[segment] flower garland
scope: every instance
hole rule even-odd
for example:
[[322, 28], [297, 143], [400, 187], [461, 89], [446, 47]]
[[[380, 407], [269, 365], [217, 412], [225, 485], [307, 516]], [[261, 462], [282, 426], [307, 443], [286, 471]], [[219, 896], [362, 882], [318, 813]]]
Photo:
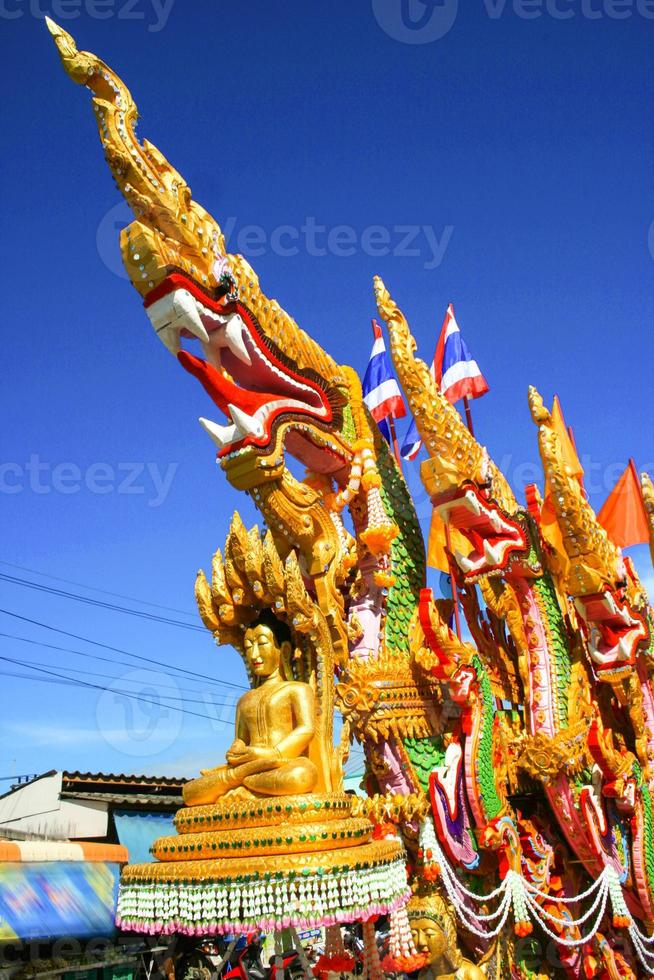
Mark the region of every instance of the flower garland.
[[366, 439], [359, 439], [354, 445], [354, 454], [347, 485], [334, 496], [332, 505], [335, 513], [340, 515], [345, 507], [351, 504], [362, 489], [367, 495], [367, 525], [360, 535], [361, 540], [375, 557], [387, 556], [390, 552], [391, 544], [399, 532], [397, 526], [389, 518], [384, 507], [380, 492], [381, 478], [376, 467], [373, 442]]
[[392, 914], [390, 920], [390, 934], [389, 953], [382, 962], [382, 966], [388, 973], [412, 973], [426, 965], [423, 956], [418, 953], [414, 944], [406, 908], [404, 905]]
[[[571, 948], [584, 947], [598, 932], [610, 901], [614, 928], [627, 928], [639, 959], [648, 974], [654, 976], [654, 935], [648, 936], [640, 931], [626, 904], [618, 873], [612, 866], [606, 865], [602, 872], [589, 888], [579, 895], [571, 897], [555, 897], [542, 891], [513, 870], [509, 870], [498, 887], [486, 895], [480, 895], [466, 888], [456, 875], [440, 846], [431, 820], [427, 817], [421, 826], [420, 844], [427, 867], [438, 868], [444, 888], [459, 918], [468, 930], [483, 939], [493, 939], [503, 930], [512, 907], [515, 921], [514, 928], [517, 935], [527, 935], [533, 928], [532, 922], [536, 923], [556, 944]], [[587, 910], [577, 918], [572, 918], [565, 907], [593, 898]], [[472, 905], [481, 906], [498, 900], [497, 908], [493, 912], [483, 914], [476, 911]], [[551, 906], [563, 906], [560, 917], [542, 906], [537, 899], [547, 900]], [[585, 934], [568, 938], [565, 934], [586, 924], [592, 920]], [[497, 924], [492, 929], [489, 925], [497, 920]]]
[[343, 367], [350, 394], [350, 403], [355, 431], [358, 437], [353, 446], [353, 459], [347, 486], [337, 494], [334, 500], [334, 507], [340, 513], [362, 491], [366, 494], [367, 514], [367, 527], [358, 535], [372, 555], [380, 559], [380, 567], [373, 577], [379, 588], [390, 588], [395, 583], [388, 559], [393, 541], [399, 533], [399, 529], [386, 512], [380, 491], [382, 483], [376, 464], [374, 437], [366, 412], [360, 379], [350, 367]]
[[126, 930], [151, 934], [215, 935], [246, 932], [255, 927], [270, 932], [287, 928], [306, 930], [367, 919], [374, 915], [393, 913], [410, 898], [404, 861], [400, 858], [383, 864], [318, 872], [307, 869], [300, 874], [250, 875], [246, 880], [216, 879], [203, 881], [171, 880], [158, 881], [122, 880], [118, 900], [117, 925]]

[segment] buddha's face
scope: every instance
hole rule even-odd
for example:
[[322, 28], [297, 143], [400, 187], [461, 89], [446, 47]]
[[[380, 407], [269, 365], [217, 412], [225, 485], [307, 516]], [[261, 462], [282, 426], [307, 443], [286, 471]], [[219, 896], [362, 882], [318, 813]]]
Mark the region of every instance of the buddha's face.
[[433, 963], [447, 952], [447, 939], [437, 922], [430, 918], [425, 918], [410, 919], [410, 928], [414, 944], [418, 953], [428, 957], [429, 963]]
[[263, 624], [259, 624], [248, 629], [244, 637], [244, 648], [246, 661], [253, 675], [262, 678], [266, 678], [270, 676], [279, 668], [281, 660], [281, 648], [271, 628]]

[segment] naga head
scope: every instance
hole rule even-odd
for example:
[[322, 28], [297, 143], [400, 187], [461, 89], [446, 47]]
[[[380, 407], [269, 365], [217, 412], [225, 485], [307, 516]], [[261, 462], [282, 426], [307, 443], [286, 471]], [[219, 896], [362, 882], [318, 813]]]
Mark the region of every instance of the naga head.
[[586, 635], [588, 652], [599, 675], [606, 680], [619, 680], [634, 667], [638, 651], [650, 637], [645, 613], [646, 597], [630, 561], [622, 556], [621, 550], [612, 542], [587, 499], [577, 474], [571, 472], [559, 431], [551, 412], [546, 409], [538, 392], [532, 387], [528, 393], [532, 416], [539, 429], [539, 447], [545, 475], [568, 563], [565, 589], [573, 599]]
[[352, 453], [342, 433], [349, 380], [341, 368], [305, 334], [277, 302], [262, 294], [257, 276], [243, 256], [227, 254], [224, 236], [216, 220], [193, 199], [190, 187], [153, 144], [136, 136], [137, 109], [130, 92], [120, 78], [94, 54], [79, 52], [72, 37], [46, 17], [66, 72], [76, 83], [85, 85], [92, 92], [94, 111], [105, 156], [116, 183], [134, 213], [134, 221], [121, 232], [121, 253], [131, 282], [142, 297], [145, 310], [159, 339], [188, 372], [199, 380], [224, 421], [199, 420], [217, 447], [217, 458], [233, 484], [248, 490], [282, 468], [285, 447], [312, 470], [331, 476], [347, 470]]
[[442, 394], [425, 362], [415, 356], [416, 344], [404, 316], [392, 299], [382, 281], [377, 277], [375, 287], [378, 308], [389, 329], [391, 353], [397, 374], [404, 390], [421, 437], [430, 457], [421, 466], [421, 476], [434, 507], [446, 525], [460, 532], [469, 542], [469, 554], [456, 553], [455, 557], [467, 582], [473, 582], [483, 576], [506, 574], [511, 568], [533, 574], [539, 570], [532, 550], [527, 515], [521, 511], [506, 479], [465, 425], [457, 411]]

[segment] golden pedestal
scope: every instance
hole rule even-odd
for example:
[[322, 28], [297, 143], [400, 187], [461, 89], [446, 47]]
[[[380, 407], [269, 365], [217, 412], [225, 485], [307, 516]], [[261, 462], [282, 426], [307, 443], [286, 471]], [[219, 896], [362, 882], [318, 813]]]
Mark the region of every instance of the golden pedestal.
[[254, 930], [275, 931], [290, 927], [302, 930], [367, 919], [376, 914], [389, 914], [404, 905], [409, 897], [403, 849], [399, 840], [373, 841], [373, 826], [367, 818], [351, 816], [353, 796], [312, 795], [258, 799], [232, 795], [218, 804], [181, 809], [174, 820], [179, 835], [157, 839], [152, 849], [157, 863], [126, 866], [121, 879], [117, 922], [123, 929], [148, 933], [179, 933], [193, 935], [239, 934]]

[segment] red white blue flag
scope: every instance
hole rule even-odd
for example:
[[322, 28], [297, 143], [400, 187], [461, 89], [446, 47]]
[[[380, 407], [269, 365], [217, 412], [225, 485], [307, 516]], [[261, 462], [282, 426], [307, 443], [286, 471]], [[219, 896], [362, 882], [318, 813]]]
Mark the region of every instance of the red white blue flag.
[[[489, 387], [477, 364], [464, 341], [455, 317], [453, 305], [449, 304], [436, 351], [430, 370], [445, 397], [453, 404], [464, 397], [473, 399], [480, 397], [488, 391]], [[419, 453], [422, 443], [413, 418], [405, 436], [401, 450], [402, 459], [413, 460]]]
[[364, 401], [387, 441], [391, 442], [390, 432], [386, 421], [389, 417], [398, 419], [406, 416], [406, 409], [397, 380], [393, 374], [386, 349], [381, 327], [374, 319], [372, 322], [374, 341], [362, 386]]
[[434, 358], [435, 377], [444, 396], [453, 404], [463, 398], [475, 399], [488, 392], [489, 387], [476, 361], [472, 356], [462, 336], [455, 317], [453, 305], [451, 303], [448, 308]]

